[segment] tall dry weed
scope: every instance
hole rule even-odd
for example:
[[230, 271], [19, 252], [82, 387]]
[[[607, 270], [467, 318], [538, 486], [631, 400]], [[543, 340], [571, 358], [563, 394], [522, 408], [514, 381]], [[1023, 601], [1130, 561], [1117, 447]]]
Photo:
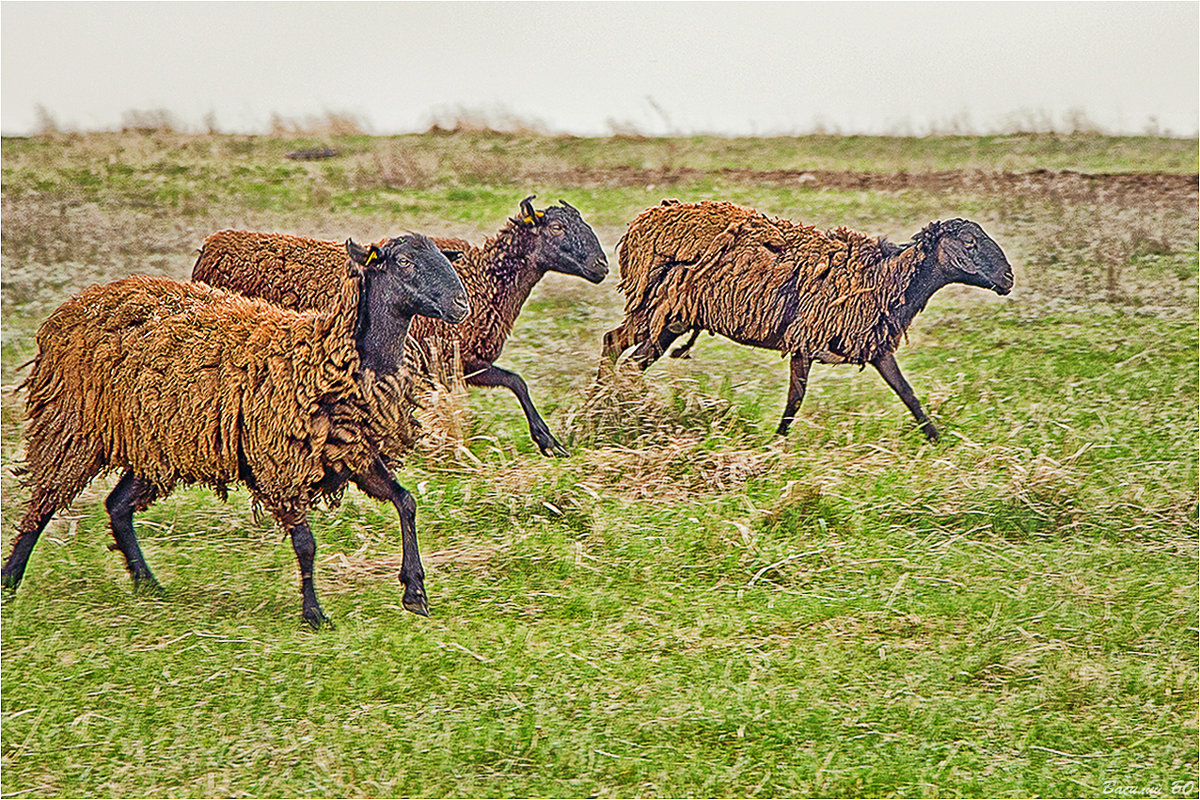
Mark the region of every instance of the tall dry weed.
[[568, 437], [573, 444], [592, 446], [611, 444], [635, 446], [664, 442], [683, 435], [748, 435], [754, 432], [755, 424], [740, 417], [732, 401], [701, 391], [696, 380], [685, 378], [667, 378], [656, 374], [653, 384], [647, 383], [642, 374], [634, 369], [623, 366], [616, 369], [604, 369], [600, 378], [591, 385], [586, 395], [567, 411], [565, 425]]
[[467, 400], [468, 392], [461, 368], [461, 360], [456, 348], [452, 362], [454, 367], [448, 371], [444, 361], [436, 351], [437, 344], [431, 340], [425, 344], [434, 351], [427, 356], [418, 348], [410, 347], [411, 357], [421, 362], [419, 367], [429, 378], [429, 390], [422, 399], [422, 406], [417, 415], [424, 429], [418, 445], [419, 450], [426, 459], [441, 465], [460, 466], [467, 462], [478, 466], [478, 461], [470, 452], [467, 446], [470, 422]]
[[131, 110], [122, 113], [120, 129], [122, 133], [161, 134], [177, 133], [181, 131], [181, 126], [174, 114], [167, 110], [161, 109]]
[[702, 496], [712, 496], [743, 491], [747, 483], [770, 472], [779, 462], [782, 453], [778, 448], [707, 449], [699, 435], [672, 435], [661, 443], [635, 448], [613, 445], [587, 451], [584, 460], [588, 477], [583, 482], [601, 488], [607, 495], [615, 494], [634, 501], [683, 502]]

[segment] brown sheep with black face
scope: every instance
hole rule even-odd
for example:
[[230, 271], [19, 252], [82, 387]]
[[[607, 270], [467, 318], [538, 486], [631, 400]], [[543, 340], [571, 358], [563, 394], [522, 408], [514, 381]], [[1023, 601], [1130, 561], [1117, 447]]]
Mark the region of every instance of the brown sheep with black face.
[[[519, 213], [480, 246], [461, 239], [433, 239], [451, 257], [468, 293], [473, 312], [462, 325], [448, 325], [436, 319], [415, 319], [408, 333], [413, 347], [433, 375], [463, 374], [468, 385], [508, 387], [518, 399], [527, 419], [531, 437], [543, 454], [567, 455], [534, 406], [526, 384], [519, 374], [495, 365], [526, 298], [545, 273], [551, 271], [582, 277], [597, 284], [607, 275], [607, 260], [596, 236], [577, 210], [566, 203], [535, 211], [530, 197], [521, 202]], [[314, 309], [329, 307], [335, 292], [339, 256], [337, 243], [280, 234], [240, 231], [221, 231], [206, 238], [191, 278], [293, 308]]]
[[308, 509], [321, 497], [335, 505], [349, 480], [377, 499], [392, 501], [401, 516], [405, 608], [425, 616], [427, 608], [411, 495], [392, 478], [385, 461], [402, 457], [419, 432], [414, 413], [425, 380], [402, 363], [404, 333], [413, 314], [437, 315], [453, 322], [468, 314], [465, 291], [449, 262], [428, 238], [412, 235], [364, 248], [347, 241], [336, 301], [326, 312], [298, 312], [200, 284], [139, 276], [89, 288], [60, 306], [38, 330], [38, 353], [28, 378], [25, 483], [33, 492], [2, 573], [3, 586], [14, 590], [21, 582], [31, 551], [45, 525], [97, 475], [118, 468], [124, 474], [106, 501], [114, 537], [136, 585], [156, 586], [133, 531], [132, 516], [181, 484], [206, 484], [224, 495], [231, 484], [245, 483], [257, 508], [266, 507], [290, 536], [300, 565], [304, 619], [315, 628], [327, 621], [312, 587], [315, 542], [307, 521]]
[[930, 441], [939, 436], [898, 367], [893, 354], [912, 321], [936, 291], [949, 283], [963, 283], [1007, 294], [1013, 286], [1012, 269], [998, 245], [975, 222], [959, 219], [931, 223], [901, 247], [842, 228], [824, 231], [725, 202], [682, 203], [667, 200], [636, 217], [618, 245], [621, 287], [626, 296], [624, 323], [605, 335], [602, 362], [613, 364], [627, 348], [637, 346], [629, 359], [643, 370], [663, 355], [677, 336], [691, 331], [691, 339], [671, 356], [685, 356], [701, 330], [719, 334], [740, 343], [779, 351], [792, 359], [788, 401], [777, 433], [785, 435], [802, 400], [812, 362], [871, 364], [905, 403]]

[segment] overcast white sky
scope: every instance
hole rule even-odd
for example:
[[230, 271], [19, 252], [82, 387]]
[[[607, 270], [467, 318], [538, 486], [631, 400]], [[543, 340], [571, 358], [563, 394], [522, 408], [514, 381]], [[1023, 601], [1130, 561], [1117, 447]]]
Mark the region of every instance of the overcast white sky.
[[963, 121], [975, 129], [1003, 129], [1014, 120], [1048, 119], [1063, 128], [1074, 110], [1111, 132], [1143, 133], [1152, 123], [1177, 135], [1194, 136], [1200, 128], [1200, 7], [1199, 3], [873, 3], [777, 2], [427, 3], [3, 2], [0, 6], [0, 133], [25, 134], [37, 129], [39, 105], [64, 129], [118, 128], [126, 111], [164, 109], [185, 127], [198, 128], [210, 113], [222, 131], [262, 132], [273, 114], [298, 120], [331, 112], [352, 114], [376, 134], [423, 130], [435, 115], [462, 107], [541, 120], [551, 129], [585, 135], [611, 133], [613, 121], [646, 132], [803, 133], [818, 123], [842, 133], [921, 132]]

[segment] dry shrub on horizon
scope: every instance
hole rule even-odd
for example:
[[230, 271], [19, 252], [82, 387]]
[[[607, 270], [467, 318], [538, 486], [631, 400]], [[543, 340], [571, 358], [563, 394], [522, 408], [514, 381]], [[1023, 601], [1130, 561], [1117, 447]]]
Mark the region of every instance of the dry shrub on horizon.
[[306, 137], [321, 138], [348, 136], [370, 136], [369, 126], [361, 118], [347, 112], [327, 112], [322, 114], [306, 116], [302, 118], [284, 117], [276, 113], [271, 114], [268, 131], [270, 136], [281, 138]]
[[496, 104], [489, 107], [472, 107], [459, 104], [447, 107], [443, 106], [435, 107], [428, 116], [429, 122], [425, 132], [435, 134], [472, 133], [490, 133], [547, 136], [553, 135], [551, 128], [545, 121], [537, 118], [520, 115], [501, 104]]

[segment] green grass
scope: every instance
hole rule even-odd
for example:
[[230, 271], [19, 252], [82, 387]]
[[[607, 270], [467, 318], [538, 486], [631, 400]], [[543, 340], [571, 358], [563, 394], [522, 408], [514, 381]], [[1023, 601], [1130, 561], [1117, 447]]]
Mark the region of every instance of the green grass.
[[[901, 241], [935, 216], [979, 219], [1014, 261], [1018, 287], [1006, 298], [959, 286], [939, 293], [914, 323], [898, 361], [944, 435], [930, 446], [874, 371], [818, 365], [791, 437], [773, 437], [786, 392], [786, 360], [704, 336], [688, 360], [664, 360], [614, 394], [592, 390], [601, 334], [621, 319], [615, 274], [599, 286], [552, 274], [534, 290], [499, 363], [522, 373], [550, 426], [574, 454], [557, 461], [540, 457], [508, 392], [473, 391], [466, 402], [467, 451], [414, 454], [399, 475], [416, 496], [432, 618], [403, 612], [397, 575], [401, 547], [394, 512], [350, 489], [340, 509], [315, 511], [318, 593], [337, 628], [314, 634], [302, 626], [292, 548], [268, 521], [255, 521], [243, 490], [223, 504], [208, 490], [182, 489], [137, 517], [144, 552], [166, 590], [161, 597], [136, 596], [111, 542], [102, 500], [116, 479], [100, 479], [42, 535], [19, 593], [1, 598], [0, 793], [13, 796], [1191, 796], [1198, 771], [1197, 431], [1199, 427], [1196, 196], [848, 190], [745, 182], [718, 171], [728, 167], [886, 171], [1041, 169], [1195, 172], [1196, 141], [1033, 136], [896, 140], [866, 138], [607, 140], [473, 134], [341, 139], [342, 160], [295, 164], [281, 156], [315, 139], [99, 135], [3, 140], [3, 346], [0, 352], [0, 485], [7, 542], [27, 494], [13, 475], [24, 416], [19, 384], [38, 323], [68, 295], [91, 282], [147, 271], [186, 278], [203, 235], [226, 226], [365, 238], [408, 228], [480, 238], [495, 230], [526, 193], [579, 206], [610, 252], [629, 218], [664, 197], [729, 199], [820, 225], [844, 224]], [[665, 187], [632, 181], [571, 183], [572, 169], [701, 169]]]

